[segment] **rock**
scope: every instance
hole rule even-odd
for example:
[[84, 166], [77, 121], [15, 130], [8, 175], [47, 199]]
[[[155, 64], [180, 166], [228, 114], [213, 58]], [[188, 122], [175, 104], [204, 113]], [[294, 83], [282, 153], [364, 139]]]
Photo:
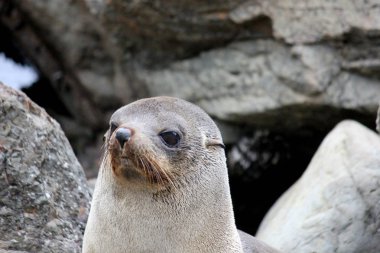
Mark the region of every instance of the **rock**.
[[[0, 9], [4, 15], [0, 15], [0, 23], [9, 29], [16, 44], [21, 45], [24, 53], [30, 57], [40, 76], [49, 81], [51, 86], [59, 95], [63, 103], [76, 120], [83, 125], [98, 128], [102, 126], [100, 106], [119, 106], [117, 95], [126, 95], [125, 91], [116, 93], [114, 85], [126, 82], [120, 78], [118, 61], [113, 56], [122, 54], [113, 51], [114, 47], [109, 45], [109, 40], [104, 39], [105, 34], [84, 5], [79, 2], [74, 2], [70, 4], [62, 4], [62, 2], [53, 0], [43, 4], [35, 2], [30, 4], [20, 1], [0, 3]], [[97, 61], [102, 62], [102, 66], [93, 64]], [[69, 24], [72, 19], [76, 20], [75, 24]], [[40, 19], [41, 15], [46, 18]], [[25, 13], [28, 13], [26, 18]]]
[[379, 133], [380, 133], [380, 108], [379, 106], [376, 122], [376, 128]]
[[244, 1], [229, 13], [231, 18], [235, 23], [245, 23], [264, 15], [270, 17], [273, 23], [273, 31], [276, 37], [283, 39], [287, 42], [296, 44], [307, 43], [313, 43], [330, 38], [338, 38], [349, 32], [355, 31], [355, 29], [362, 30], [372, 29], [375, 31], [380, 31], [380, 19], [378, 15], [380, 7], [373, 2], [348, 2], [337, 0], [328, 1], [312, 0], [307, 1], [289, 0], [280, 1], [272, 0], [267, 1]]
[[256, 237], [285, 252], [302, 253], [329, 253], [333, 252], [342, 253], [355, 253], [359, 252], [374, 253], [380, 251], [380, 203], [380, 138], [373, 132], [361, 125], [353, 121], [343, 121], [325, 138], [304, 174], [277, 202], [269, 212], [260, 226]]
[[[380, 45], [379, 7], [373, 2], [348, 3], [344, 1], [312, 0], [302, 3], [297, 0], [239, 1], [235, 2], [216, 0], [204, 2], [161, 0], [152, 2], [116, 0], [93, 0], [66, 2], [52, 0], [46, 3], [35, 1], [8, 1], [0, 4], [0, 9], [6, 9], [5, 15], [0, 16], [0, 22], [10, 29], [21, 46], [26, 50], [41, 72], [52, 84], [76, 119], [95, 131], [104, 126], [101, 120], [106, 112], [141, 97], [160, 95], [177, 96], [194, 102], [202, 107], [215, 118], [237, 124], [246, 124], [278, 131], [278, 126], [294, 131], [304, 127], [312, 127], [326, 131], [344, 118], [354, 118], [369, 123], [380, 99]], [[62, 61], [62, 66], [53, 58], [48, 55], [53, 55]]]
[[7, 251], [9, 250], [4, 250], [0, 249], [0, 253], [29, 253], [25, 251], [17, 251], [11, 250]]
[[58, 123], [22, 93], [11, 89], [0, 83], [0, 236], [0, 252], [80, 252], [82, 238], [89, 209], [90, 196], [84, 173]]
[[356, 74], [344, 71], [340, 66], [341, 56], [333, 47], [320, 45], [288, 46], [272, 40], [257, 40], [253, 42], [241, 42], [233, 43], [221, 49], [210, 50], [197, 57], [176, 62], [162, 69], [148, 70], [143, 70], [136, 72], [139, 82], [148, 84], [148, 90], [150, 95], [169, 95], [184, 98], [199, 105], [215, 118], [229, 122], [246, 123], [256, 126], [281, 131], [287, 129], [291, 131], [305, 127], [321, 130], [330, 129], [340, 120], [346, 117], [358, 117], [358, 114], [371, 115], [376, 111], [378, 102], [380, 98], [380, 88], [379, 81]]

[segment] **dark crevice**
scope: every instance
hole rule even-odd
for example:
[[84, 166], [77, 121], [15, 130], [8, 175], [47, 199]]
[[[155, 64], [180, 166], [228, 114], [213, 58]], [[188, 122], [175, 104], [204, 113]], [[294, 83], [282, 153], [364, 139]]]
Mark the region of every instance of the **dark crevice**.
[[[246, 156], [232, 165], [230, 160], [230, 184], [236, 222], [238, 228], [251, 234], [255, 234], [261, 221], [270, 208], [275, 202], [291, 185], [297, 181], [305, 170], [323, 138], [324, 134], [308, 135], [303, 136], [278, 134], [271, 132], [265, 131], [258, 138], [256, 134], [251, 134], [244, 137], [254, 141], [246, 145], [246, 150], [239, 150], [243, 153], [254, 153], [256, 159], [249, 160], [252, 156]], [[227, 153], [231, 152], [233, 147], [229, 147]], [[244, 166], [240, 163], [244, 162]]]
[[40, 79], [31, 86], [27, 88], [23, 88], [22, 91], [37, 104], [45, 109], [51, 116], [56, 114], [71, 118], [74, 118], [60, 99], [59, 96], [46, 79], [41, 77]]
[[0, 21], [0, 52], [4, 53], [6, 57], [11, 59], [15, 62], [23, 65], [30, 64], [25, 57], [21, 52], [20, 49], [15, 42], [11, 39], [12, 37], [12, 33], [4, 26], [3, 26]]
[[268, 110], [264, 113], [261, 114], [247, 115], [230, 115], [230, 118], [234, 120], [230, 123], [239, 123], [247, 125], [247, 127], [252, 126], [258, 127], [262, 129], [267, 129], [271, 131], [288, 134], [295, 133], [299, 136], [308, 135], [318, 135], [326, 133], [342, 120], [349, 119], [355, 120], [372, 129], [375, 129], [375, 115], [365, 110], [361, 112], [351, 109], [345, 109], [334, 107], [329, 105], [303, 104], [302, 106], [296, 105], [291, 105], [272, 110]]
[[262, 15], [255, 18], [241, 24], [240, 27], [240, 31], [236, 39], [240, 40], [243, 39], [264, 39], [273, 38], [273, 27], [272, 20], [269, 16]]

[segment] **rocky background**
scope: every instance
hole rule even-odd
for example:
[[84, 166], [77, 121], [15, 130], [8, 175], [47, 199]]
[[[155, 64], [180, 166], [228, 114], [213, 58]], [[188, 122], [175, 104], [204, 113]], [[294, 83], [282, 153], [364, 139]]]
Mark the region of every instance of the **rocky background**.
[[[335, 166], [336, 159], [329, 158], [330, 153], [338, 155], [344, 151], [332, 148], [321, 160], [330, 160], [328, 167], [310, 162], [322, 140], [335, 125], [344, 119], [352, 119], [364, 125], [359, 127], [354, 123], [345, 123], [333, 130], [345, 136], [336, 141], [372, 150], [375, 154], [353, 156], [363, 149], [353, 150], [349, 147], [339, 168], [347, 174], [351, 163], [357, 164], [352, 168], [372, 167], [368, 173], [375, 181], [368, 184], [372, 190], [380, 185], [377, 176], [379, 166], [370, 166], [379, 155], [375, 135], [365, 134], [376, 128], [375, 122], [380, 96], [380, 0], [365, 1], [323, 0], [192, 1], [182, 0], [129, 1], [125, 0], [31, 1], [0, 1], [0, 50], [20, 64], [30, 64], [38, 71], [40, 79], [24, 92], [59, 122], [86, 173], [87, 179], [96, 177], [102, 136], [105, 131], [110, 114], [118, 107], [142, 97], [161, 95], [177, 96], [198, 104], [212, 116], [221, 128], [227, 148], [231, 188], [238, 227], [254, 234], [267, 211], [280, 196], [308, 169], [304, 176], [309, 175], [318, 182], [331, 173], [329, 166]], [[288, 237], [275, 236], [294, 245], [272, 241], [268, 242], [287, 252], [309, 252], [313, 248], [319, 252], [377, 252], [380, 210], [375, 206], [353, 211], [339, 220], [340, 226], [332, 226], [330, 222], [341, 215], [318, 216], [309, 224], [300, 216], [297, 224], [314, 228], [311, 235], [295, 229]], [[368, 193], [359, 186], [368, 182], [354, 183], [348, 181], [331, 191], [350, 196], [344, 204], [334, 203], [327, 206], [325, 210], [346, 210], [348, 205], [360, 206], [364, 203], [380, 203], [379, 191]], [[302, 238], [302, 242], [293, 240], [292, 235], [312, 236], [316, 233], [334, 242], [325, 247], [316, 247], [321, 241]], [[349, 249], [337, 245], [359, 235], [373, 233], [371, 239], [367, 236]], [[296, 194], [300, 206], [324, 191], [315, 189], [315, 192]], [[283, 221], [278, 218], [266, 218], [265, 226], [271, 231]], [[27, 250], [1, 242], [9, 240], [0, 232], [0, 248]], [[350, 236], [338, 238], [326, 235], [323, 230], [336, 234], [346, 230]], [[366, 200], [357, 205], [355, 194], [349, 192], [354, 188]], [[286, 220], [293, 216], [271, 211], [269, 217], [282, 217]], [[4, 117], [0, 122], [9, 121], [9, 110], [0, 105]], [[315, 204], [314, 214], [322, 214], [324, 209]], [[266, 240], [265, 228], [261, 227], [258, 235]], [[286, 204], [286, 211], [291, 212], [297, 205]], [[351, 227], [350, 219], [359, 219], [359, 224]], [[77, 170], [75, 162], [69, 162], [70, 168]], [[352, 138], [357, 132], [363, 132], [363, 136]], [[8, 205], [0, 201], [0, 211]], [[306, 248], [301, 248], [305, 241], [311, 242]], [[9, 134], [0, 133], [9, 142]], [[362, 228], [372, 223], [370, 231]], [[353, 233], [352, 227], [364, 229]], [[306, 187], [313, 184], [303, 178], [305, 182]], [[269, 220], [275, 220], [271, 226]]]

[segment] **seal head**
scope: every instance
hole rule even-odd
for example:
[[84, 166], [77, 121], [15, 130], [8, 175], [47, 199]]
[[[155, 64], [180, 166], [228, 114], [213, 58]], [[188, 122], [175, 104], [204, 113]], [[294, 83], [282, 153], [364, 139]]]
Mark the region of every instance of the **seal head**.
[[198, 164], [205, 161], [207, 157], [208, 149], [220, 148], [224, 147], [219, 130], [209, 116], [200, 109], [185, 101], [175, 98], [165, 97], [144, 99], [120, 108], [112, 116], [110, 120], [110, 126], [105, 136], [105, 156], [104, 161], [110, 163], [107, 167], [112, 168], [113, 174], [119, 183], [133, 183], [142, 187], [148, 187], [152, 189], [169, 190], [174, 189], [184, 182], [185, 175], [200, 167]]

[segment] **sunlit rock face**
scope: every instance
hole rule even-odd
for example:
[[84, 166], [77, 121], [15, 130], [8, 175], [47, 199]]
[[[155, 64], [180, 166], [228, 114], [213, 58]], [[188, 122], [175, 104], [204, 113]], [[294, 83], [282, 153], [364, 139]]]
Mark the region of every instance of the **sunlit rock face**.
[[271, 209], [262, 223], [257, 234], [257, 237], [286, 252], [302, 253], [309, 252], [327, 253], [329, 252], [348, 253], [362, 252], [375, 253], [380, 251], [380, 222], [378, 218], [380, 214], [380, 190], [379, 186], [380, 176], [380, 137], [365, 127], [353, 121], [343, 121], [325, 138], [302, 177], [283, 195]]

